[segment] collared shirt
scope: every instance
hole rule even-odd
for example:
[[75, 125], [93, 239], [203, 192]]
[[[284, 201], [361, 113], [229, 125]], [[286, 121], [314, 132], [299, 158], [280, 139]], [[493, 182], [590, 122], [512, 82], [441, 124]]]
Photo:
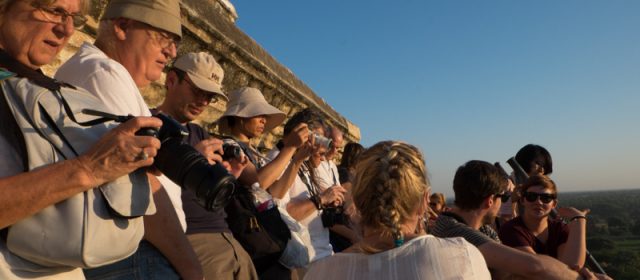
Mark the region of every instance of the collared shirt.
[[318, 184], [322, 187], [326, 189], [336, 185], [340, 186], [340, 179], [337, 167], [332, 161], [323, 160], [318, 167], [314, 169], [317, 175]]

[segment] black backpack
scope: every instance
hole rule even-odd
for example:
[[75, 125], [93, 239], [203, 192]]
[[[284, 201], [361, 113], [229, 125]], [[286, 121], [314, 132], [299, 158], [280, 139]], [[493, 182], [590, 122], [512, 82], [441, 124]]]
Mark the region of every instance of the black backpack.
[[[253, 195], [247, 186], [242, 185], [237, 188], [230, 202], [225, 207], [225, 211], [227, 215], [226, 221], [235, 239], [240, 243], [251, 258], [255, 267], [257, 274], [260, 275], [277, 263], [285, 249], [287, 245], [288, 241], [291, 237], [291, 233], [288, 227], [281, 217], [277, 206], [258, 213], [253, 203]], [[245, 154], [250, 155], [242, 145]]]

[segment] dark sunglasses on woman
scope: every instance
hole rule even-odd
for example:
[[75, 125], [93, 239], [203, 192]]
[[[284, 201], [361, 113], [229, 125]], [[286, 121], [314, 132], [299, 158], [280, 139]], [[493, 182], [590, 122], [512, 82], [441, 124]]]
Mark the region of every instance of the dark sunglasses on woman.
[[556, 199], [556, 195], [552, 194], [544, 193], [524, 192], [523, 191], [522, 195], [526, 200], [530, 202], [535, 202], [539, 196], [541, 201], [541, 202], [546, 204], [549, 203], [555, 199]]

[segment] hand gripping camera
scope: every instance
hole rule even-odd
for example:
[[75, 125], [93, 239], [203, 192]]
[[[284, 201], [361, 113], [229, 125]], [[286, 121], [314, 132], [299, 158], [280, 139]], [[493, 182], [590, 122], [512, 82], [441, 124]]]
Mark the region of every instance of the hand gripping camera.
[[347, 225], [350, 220], [350, 216], [344, 212], [343, 205], [336, 207], [324, 207], [321, 215], [321, 219], [323, 224], [323, 227], [328, 228], [332, 227], [337, 224], [340, 225]]
[[235, 177], [221, 164], [211, 165], [205, 157], [193, 147], [183, 141], [183, 137], [189, 133], [187, 129], [167, 114], [159, 113], [155, 117], [162, 119], [163, 125], [159, 128], [141, 128], [135, 135], [153, 136], [161, 141], [161, 146], [154, 160], [153, 165], [175, 183], [195, 194], [200, 200], [195, 202], [209, 211], [218, 211], [228, 204], [238, 184]]
[[[155, 137], [161, 141], [161, 146], [154, 160], [153, 165], [176, 184], [195, 194], [200, 200], [195, 202], [209, 211], [218, 211], [228, 204], [238, 184], [235, 177], [225, 168], [219, 164], [211, 165], [205, 157], [193, 147], [183, 141], [183, 137], [189, 134], [188, 130], [169, 115], [161, 112], [156, 115], [164, 124], [158, 128], [142, 128], [135, 134]], [[135, 117], [131, 116], [120, 116], [84, 108], [81, 113], [88, 115], [99, 116], [103, 119], [93, 120], [105, 122], [111, 120], [118, 122], [125, 122]]]

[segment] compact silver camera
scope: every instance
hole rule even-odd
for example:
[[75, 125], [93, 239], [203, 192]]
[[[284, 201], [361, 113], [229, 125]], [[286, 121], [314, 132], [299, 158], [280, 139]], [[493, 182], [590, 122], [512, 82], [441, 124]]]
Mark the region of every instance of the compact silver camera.
[[315, 145], [317, 145], [319, 143], [322, 145], [320, 146], [326, 150], [328, 150], [330, 146], [331, 148], [332, 143], [332, 139], [329, 139], [323, 136], [322, 136], [315, 132], [311, 131], [309, 134], [309, 137], [315, 137]]

